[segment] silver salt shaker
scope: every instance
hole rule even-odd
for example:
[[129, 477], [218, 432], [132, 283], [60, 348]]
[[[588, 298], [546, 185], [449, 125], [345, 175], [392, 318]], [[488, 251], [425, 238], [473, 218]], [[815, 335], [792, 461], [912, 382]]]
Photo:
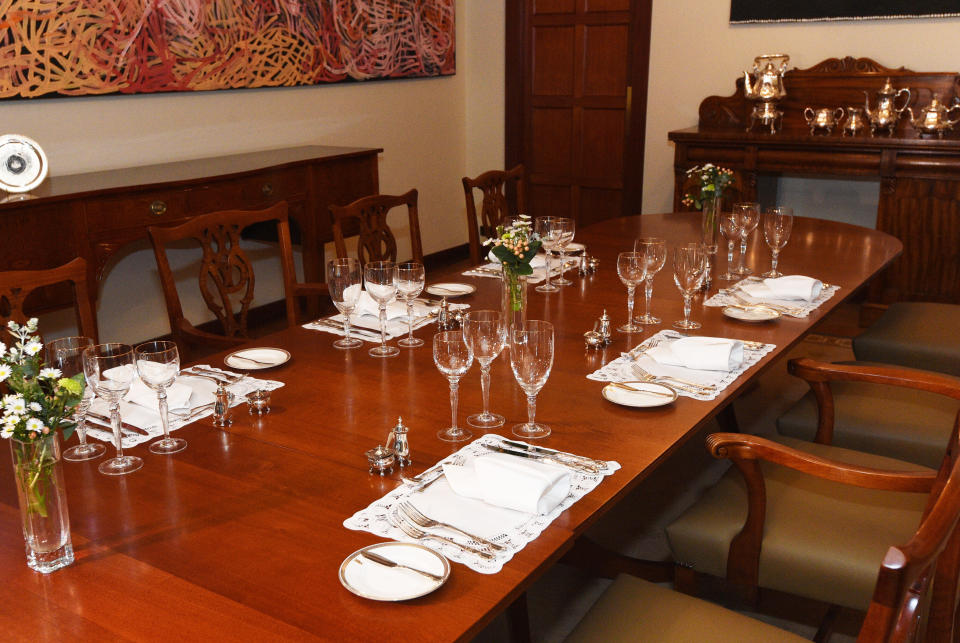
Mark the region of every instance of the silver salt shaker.
[[224, 382], [218, 384], [215, 396], [215, 400], [213, 412], [213, 422], [214, 426], [222, 427], [229, 426], [233, 423], [230, 411], [230, 405], [234, 395], [227, 391]]
[[397, 425], [393, 427], [388, 435], [386, 443], [386, 447], [393, 447], [398, 466], [402, 468], [411, 464], [408, 434], [409, 429], [402, 423], [402, 417], [398, 417]]

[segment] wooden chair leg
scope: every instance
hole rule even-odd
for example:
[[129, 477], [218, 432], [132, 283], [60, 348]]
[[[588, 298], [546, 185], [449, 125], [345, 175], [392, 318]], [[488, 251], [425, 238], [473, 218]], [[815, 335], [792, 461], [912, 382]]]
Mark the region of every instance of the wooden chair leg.
[[842, 608], [836, 605], [830, 605], [813, 639], [814, 643], [826, 643], [831, 636]]
[[572, 548], [561, 558], [560, 562], [580, 568], [596, 576], [607, 578], [614, 578], [619, 574], [624, 573], [639, 577], [652, 582], [666, 582], [671, 580], [673, 576], [673, 561], [650, 561], [633, 558], [605, 548], [585, 537], [581, 537], [577, 540]]
[[514, 643], [530, 643], [531, 638], [528, 605], [526, 592], [524, 592], [507, 608], [505, 613], [507, 622], [510, 641]]
[[678, 591], [693, 596], [697, 596], [698, 590], [697, 575], [692, 566], [684, 563], [676, 563], [674, 567], [674, 588]]

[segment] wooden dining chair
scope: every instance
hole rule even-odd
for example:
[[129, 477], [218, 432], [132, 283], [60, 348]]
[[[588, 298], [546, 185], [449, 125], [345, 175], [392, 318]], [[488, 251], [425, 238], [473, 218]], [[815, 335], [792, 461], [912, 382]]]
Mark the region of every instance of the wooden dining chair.
[[[201, 348], [220, 350], [243, 344], [248, 336], [247, 317], [254, 294], [255, 277], [252, 262], [240, 244], [240, 235], [244, 228], [259, 222], [276, 222], [284, 287], [287, 320], [290, 327], [297, 324], [297, 296], [328, 295], [326, 284], [297, 283], [294, 265], [286, 202], [281, 202], [267, 209], [255, 211], [230, 210], [200, 215], [181, 225], [170, 227], [149, 227], [148, 231], [154, 250], [172, 333], [181, 350], [191, 354]], [[167, 246], [186, 239], [196, 240], [202, 251], [199, 272], [199, 290], [205, 304], [219, 322], [220, 334], [200, 330], [185, 318], [174, 276], [167, 257]]]
[[345, 230], [359, 229], [357, 250], [359, 260], [362, 266], [369, 261], [398, 260], [396, 238], [387, 223], [387, 215], [391, 209], [406, 205], [408, 213], [412, 257], [413, 261], [423, 263], [423, 256], [418, 214], [418, 191], [413, 189], [399, 196], [378, 194], [361, 198], [345, 206], [330, 205], [330, 209], [335, 247], [337, 256], [343, 258], [348, 256], [344, 235]]
[[[492, 170], [485, 172], [474, 178], [463, 177], [462, 182], [465, 196], [471, 261], [475, 265], [481, 262], [481, 235], [487, 238], [494, 236], [498, 225], [502, 224], [504, 220], [526, 212], [525, 207], [525, 168], [521, 163], [508, 170]], [[479, 190], [482, 195], [480, 217], [477, 213], [474, 190]]]
[[31, 293], [38, 288], [67, 282], [72, 284], [74, 292], [74, 304], [79, 334], [98, 340], [97, 324], [92, 301], [88, 291], [88, 265], [84, 258], [79, 257], [67, 263], [54, 268], [41, 270], [21, 270], [0, 272], [0, 322], [5, 325], [8, 321], [25, 322], [27, 318], [23, 309], [24, 302]]
[[[904, 573], [913, 582], [940, 550], [930, 553], [930, 520], [949, 473], [951, 486], [960, 484], [955, 472], [960, 415], [955, 416], [952, 434], [942, 456], [939, 471], [892, 458], [831, 446], [828, 421], [818, 443], [780, 437], [776, 441], [742, 434], [714, 434], [706, 440], [713, 457], [732, 459], [734, 467], [666, 530], [678, 569], [678, 587], [693, 592], [697, 573], [726, 578], [730, 587], [752, 601], [762, 587], [858, 610], [874, 610], [873, 602], [882, 601], [888, 610], [893, 609], [890, 581], [884, 580], [886, 574]], [[823, 389], [828, 382], [865, 382], [933, 393], [960, 401], [960, 380], [939, 374], [880, 366], [828, 364], [802, 359], [791, 362], [791, 370]], [[960, 552], [954, 551], [947, 560], [952, 569], [936, 578], [932, 628], [942, 632], [951, 628]], [[820, 413], [825, 417], [833, 410], [825, 393]], [[894, 554], [884, 555], [891, 543], [909, 543]], [[877, 584], [876, 567], [884, 560], [889, 569], [881, 574], [881, 584]]]

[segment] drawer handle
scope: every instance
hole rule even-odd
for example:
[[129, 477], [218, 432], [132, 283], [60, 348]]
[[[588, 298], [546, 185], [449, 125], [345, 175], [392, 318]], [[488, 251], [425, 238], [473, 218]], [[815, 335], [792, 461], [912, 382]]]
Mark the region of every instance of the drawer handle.
[[152, 215], [157, 216], [161, 216], [165, 214], [167, 210], [167, 206], [165, 202], [161, 200], [155, 200], [150, 204], [149, 208]]
[[262, 187], [262, 192], [264, 196], [272, 196], [274, 189], [271, 183], [265, 183]]

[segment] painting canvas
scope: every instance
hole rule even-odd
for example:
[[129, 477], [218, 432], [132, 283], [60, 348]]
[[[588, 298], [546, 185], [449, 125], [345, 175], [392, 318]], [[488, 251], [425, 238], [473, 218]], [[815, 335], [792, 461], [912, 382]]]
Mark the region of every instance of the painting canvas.
[[906, 18], [928, 18], [960, 15], [960, 0], [779, 0], [775, 2], [768, 0], [731, 0], [731, 23], [786, 22], [807, 21], [852, 20]]
[[306, 85], [344, 81], [449, 75], [455, 72], [455, 0], [0, 0], [0, 94], [1, 98], [122, 93], [140, 93]]

